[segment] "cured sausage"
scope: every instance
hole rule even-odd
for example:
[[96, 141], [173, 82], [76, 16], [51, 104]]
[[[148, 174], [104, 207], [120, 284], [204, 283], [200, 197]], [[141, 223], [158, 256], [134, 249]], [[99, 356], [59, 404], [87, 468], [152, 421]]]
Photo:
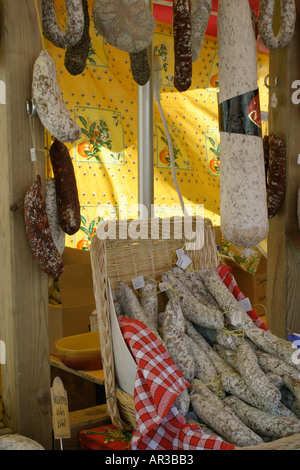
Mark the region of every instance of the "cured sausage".
[[55, 182], [55, 178], [48, 178], [46, 181], [46, 207], [47, 215], [52, 236], [55, 244], [59, 252], [62, 254], [64, 250], [65, 246], [65, 233], [62, 229], [60, 225], [57, 203]]
[[89, 32], [90, 22], [88, 6], [87, 0], [82, 0], [82, 4], [84, 17], [84, 26], [83, 33], [79, 41], [73, 45], [68, 47], [65, 54], [65, 58], [64, 63], [66, 68], [70, 74], [75, 76], [80, 74], [84, 71], [89, 53], [91, 41]]
[[293, 37], [294, 33], [296, 18], [296, 7], [295, 0], [280, 0], [281, 20], [279, 31], [275, 37], [273, 27], [274, 5], [274, 0], [260, 0], [259, 6], [258, 23], [258, 31], [262, 41], [267, 48], [275, 50], [280, 49], [287, 46]]
[[63, 272], [63, 260], [53, 240], [51, 233], [46, 210], [46, 206], [42, 192], [41, 178], [37, 174], [37, 179], [28, 189], [25, 194], [24, 203], [24, 213], [25, 229], [30, 245], [32, 253], [39, 267], [50, 277], [54, 279], [60, 276]]
[[219, 75], [219, 117], [220, 139], [220, 207], [221, 229], [224, 238], [238, 246], [248, 248], [256, 245], [266, 238], [268, 231], [267, 199], [265, 177], [263, 148], [257, 77], [257, 56], [256, 41], [252, 24], [251, 12], [248, 0], [220, 0], [218, 12]]
[[263, 442], [262, 438], [249, 428], [232, 412], [231, 408], [227, 405], [199, 380], [200, 381], [193, 381], [190, 388], [191, 394], [191, 403], [194, 411], [200, 420], [201, 424], [203, 422], [213, 429], [220, 435], [224, 437], [227, 441], [240, 447], [251, 446], [264, 443]]
[[260, 410], [245, 403], [237, 397], [229, 396], [223, 402], [228, 405], [241, 420], [242, 422], [256, 433], [262, 436], [267, 436], [277, 438], [281, 438], [292, 434], [299, 433], [300, 429], [300, 422], [298, 419], [294, 419], [290, 417], [272, 415], [262, 410]]
[[101, 36], [110, 44], [125, 52], [132, 53], [139, 52], [151, 44], [156, 24], [154, 17], [144, 0], [94, 0], [93, 9], [93, 15], [95, 27]]
[[32, 97], [36, 106], [37, 113], [43, 125], [49, 133], [62, 142], [73, 142], [81, 137], [81, 129], [73, 119], [66, 106], [63, 100], [61, 91], [58, 84], [57, 77], [57, 72], [55, 62], [46, 50], [42, 50], [35, 62], [33, 70], [32, 93]]
[[212, 329], [221, 330], [224, 326], [224, 320], [223, 315], [220, 309], [216, 309], [201, 303], [198, 299], [193, 296], [179, 279], [173, 276], [170, 272], [165, 272], [162, 277], [162, 282], [172, 286], [173, 290], [169, 289], [166, 292], [169, 298], [177, 294], [180, 296], [180, 303], [184, 317], [195, 323]]
[[64, 144], [57, 139], [56, 138], [50, 148], [50, 156], [55, 182], [57, 202], [60, 225], [63, 231], [69, 235], [73, 235], [79, 230], [81, 222], [80, 211], [80, 206], [75, 175], [72, 161], [67, 148]]
[[271, 218], [277, 214], [282, 206], [285, 197], [286, 187], [286, 155], [284, 143], [278, 136], [271, 135], [269, 138], [269, 157], [268, 166], [267, 189], [267, 197], [268, 217]]
[[151, 74], [151, 70], [149, 62], [148, 51], [147, 47], [141, 51], [136, 53], [130, 53], [129, 56], [132, 75], [135, 81], [138, 85], [143, 86], [150, 80]]
[[58, 23], [55, 10], [54, 0], [42, 0], [42, 17], [43, 31], [46, 38], [55, 46], [65, 49], [79, 41], [83, 33], [84, 27], [84, 18], [82, 4], [82, 0], [65, 0], [66, 11], [68, 20], [66, 30], [61, 29]]
[[186, 91], [191, 86], [192, 78], [192, 36], [191, 13], [191, 4], [190, 0], [174, 0], [173, 5], [173, 25], [174, 47], [174, 85], [177, 90], [181, 92]]

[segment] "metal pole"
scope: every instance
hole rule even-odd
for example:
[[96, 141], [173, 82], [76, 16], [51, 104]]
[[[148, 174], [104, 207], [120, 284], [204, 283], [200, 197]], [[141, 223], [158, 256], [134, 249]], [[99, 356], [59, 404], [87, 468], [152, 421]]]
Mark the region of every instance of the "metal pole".
[[[153, 87], [152, 64], [153, 53], [152, 44], [149, 47], [149, 59], [151, 71], [151, 77], [147, 84], [143, 86], [138, 86], [138, 202], [144, 210], [140, 215], [141, 218], [153, 217], [152, 216], [151, 210], [154, 199], [154, 150], [153, 137], [154, 133], [153, 114]], [[147, 0], [147, 2], [152, 11], [152, 0]]]

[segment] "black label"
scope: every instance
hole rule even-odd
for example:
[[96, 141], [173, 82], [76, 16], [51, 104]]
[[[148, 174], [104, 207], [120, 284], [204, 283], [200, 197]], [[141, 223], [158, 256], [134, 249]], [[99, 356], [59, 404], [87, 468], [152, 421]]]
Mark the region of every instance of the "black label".
[[219, 104], [219, 131], [222, 132], [243, 134], [252, 135], [260, 137], [262, 136], [260, 107], [259, 96], [259, 89], [254, 90], [227, 100]]

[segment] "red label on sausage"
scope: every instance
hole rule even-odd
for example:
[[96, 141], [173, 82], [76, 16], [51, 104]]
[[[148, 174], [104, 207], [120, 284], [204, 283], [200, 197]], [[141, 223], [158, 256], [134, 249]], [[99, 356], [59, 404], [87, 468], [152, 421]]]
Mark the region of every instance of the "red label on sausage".
[[248, 115], [250, 119], [253, 123], [259, 127], [261, 127], [261, 117], [260, 108], [259, 95], [256, 95], [251, 101], [248, 106]]

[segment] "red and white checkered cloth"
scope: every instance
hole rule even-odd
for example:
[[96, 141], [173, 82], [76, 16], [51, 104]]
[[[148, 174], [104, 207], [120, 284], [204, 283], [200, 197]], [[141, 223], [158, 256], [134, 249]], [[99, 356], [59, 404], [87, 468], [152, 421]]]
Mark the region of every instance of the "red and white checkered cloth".
[[[136, 424], [130, 444], [132, 450], [233, 450], [234, 446], [225, 442], [219, 436], [206, 434], [202, 431], [200, 426], [187, 423], [183, 415], [181, 415], [173, 404], [175, 400], [189, 385], [176, 365], [170, 357], [165, 348], [152, 332], [141, 322], [129, 319], [125, 317], [118, 317], [119, 324], [123, 337], [137, 364], [137, 372], [135, 382], [134, 401], [136, 417]], [[224, 283], [233, 294], [238, 301], [245, 298], [231, 274], [231, 267], [221, 265], [216, 269]], [[267, 330], [266, 326], [254, 310], [247, 312], [256, 326]]]
[[189, 385], [178, 368], [173, 362], [165, 348], [152, 332], [141, 322], [123, 317], [119, 317], [119, 325], [125, 341], [137, 364], [137, 372], [135, 381], [134, 402], [136, 417], [136, 424], [131, 441], [131, 450], [233, 450], [234, 446], [225, 442], [219, 436], [204, 434], [198, 425], [188, 424], [185, 419], [173, 405], [174, 401]]

